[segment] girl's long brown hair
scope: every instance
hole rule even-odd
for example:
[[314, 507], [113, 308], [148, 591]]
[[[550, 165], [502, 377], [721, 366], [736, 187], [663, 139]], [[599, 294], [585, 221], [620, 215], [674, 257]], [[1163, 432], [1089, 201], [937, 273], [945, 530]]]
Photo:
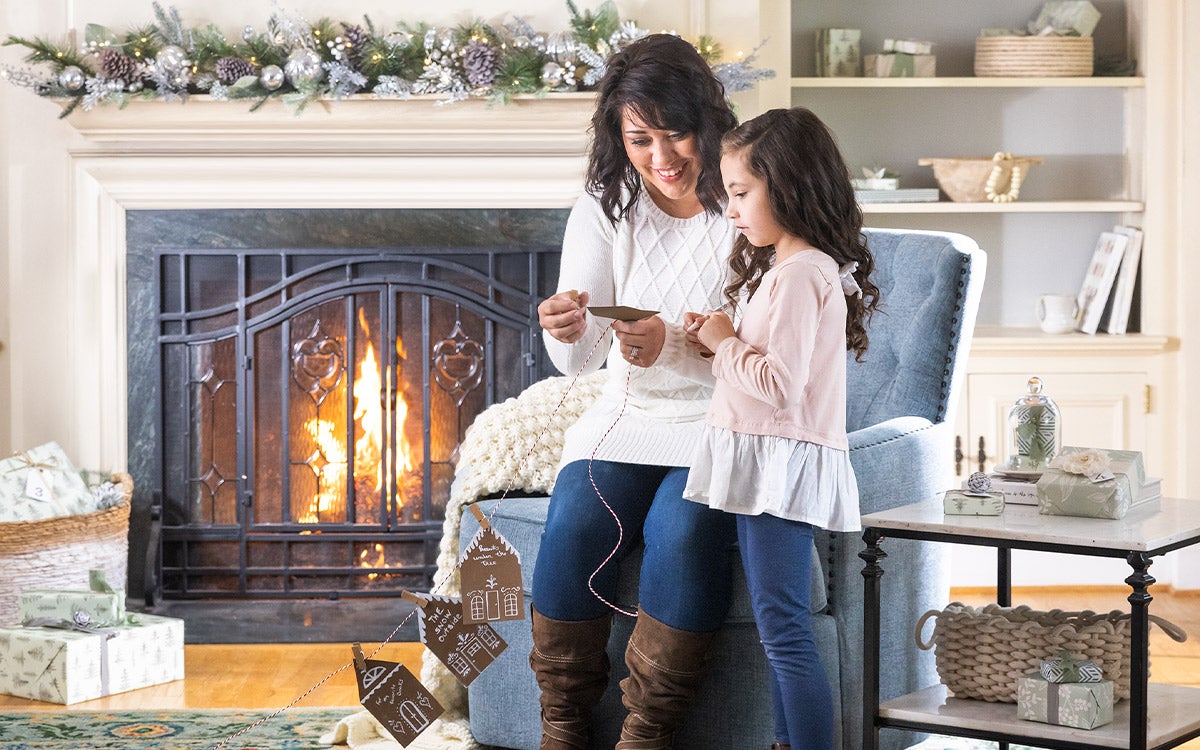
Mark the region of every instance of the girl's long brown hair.
[[[727, 133], [721, 143], [724, 153], [743, 152], [750, 171], [766, 181], [773, 216], [782, 228], [831, 256], [840, 266], [856, 260], [859, 265], [853, 275], [864, 294], [847, 297], [846, 347], [861, 361], [870, 344], [865, 326], [879, 305], [880, 291], [870, 278], [875, 265], [862, 230], [862, 212], [854, 196], [848, 170], [831, 132], [815, 114], [802, 107], [770, 110]], [[752, 297], [772, 263], [775, 247], [755, 247], [742, 235], [737, 236], [729, 261], [734, 278], [724, 291], [727, 298], [736, 304], [743, 289]]]

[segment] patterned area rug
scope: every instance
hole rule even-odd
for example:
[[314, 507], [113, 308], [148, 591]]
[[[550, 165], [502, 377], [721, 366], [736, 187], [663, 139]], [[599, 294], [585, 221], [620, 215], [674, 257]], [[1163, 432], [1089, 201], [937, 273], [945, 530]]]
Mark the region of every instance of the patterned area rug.
[[[215, 746], [270, 713], [267, 709], [180, 710], [112, 711], [49, 711], [0, 713], [0, 750], [200, 750]], [[222, 750], [329, 749], [317, 740], [350, 711], [347, 707], [293, 708], [222, 746]]]

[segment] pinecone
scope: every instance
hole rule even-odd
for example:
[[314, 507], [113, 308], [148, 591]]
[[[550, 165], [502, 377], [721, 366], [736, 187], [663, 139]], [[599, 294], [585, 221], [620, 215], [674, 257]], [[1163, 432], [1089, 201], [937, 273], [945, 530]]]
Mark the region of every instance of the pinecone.
[[365, 47], [369, 40], [369, 33], [360, 25], [351, 26], [343, 23], [344, 32], [343, 36], [346, 45], [345, 54], [346, 58], [345, 62], [357, 71], [361, 69]]
[[99, 54], [99, 60], [101, 71], [105, 77], [123, 82], [127, 85], [133, 82], [137, 77], [138, 63], [132, 58], [113, 48], [103, 48]]
[[472, 40], [467, 44], [463, 57], [463, 66], [468, 82], [475, 87], [487, 87], [491, 86], [495, 78], [498, 59], [497, 51], [487, 43], [480, 40]]
[[215, 65], [215, 73], [219, 82], [225, 85], [231, 85], [235, 83], [241, 78], [247, 76], [253, 76], [257, 74], [257, 69], [254, 64], [244, 59], [233, 56], [227, 56], [219, 59]]

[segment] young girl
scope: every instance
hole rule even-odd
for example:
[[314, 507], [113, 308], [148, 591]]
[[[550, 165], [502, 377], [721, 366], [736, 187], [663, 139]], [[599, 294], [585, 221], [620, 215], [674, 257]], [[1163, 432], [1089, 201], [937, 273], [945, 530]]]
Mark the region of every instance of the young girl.
[[729, 201], [727, 211], [740, 233], [730, 259], [733, 280], [724, 293], [734, 307], [743, 306], [738, 330], [724, 312], [686, 316], [693, 343], [710, 351], [717, 385], [685, 489], [685, 497], [736, 514], [740, 548], [756, 618], [772, 674], [776, 741], [772, 748], [831, 749], [834, 721], [829, 683], [818, 656], [811, 627], [809, 594], [814, 526], [843, 533], [860, 529], [858, 488], [849, 458], [846, 428], [846, 350], [860, 358], [869, 345], [864, 323], [878, 305], [879, 289], [868, 279], [874, 263], [861, 231], [862, 220], [846, 168], [831, 133], [810, 110], [772, 110], [734, 129], [723, 138], [722, 175]]

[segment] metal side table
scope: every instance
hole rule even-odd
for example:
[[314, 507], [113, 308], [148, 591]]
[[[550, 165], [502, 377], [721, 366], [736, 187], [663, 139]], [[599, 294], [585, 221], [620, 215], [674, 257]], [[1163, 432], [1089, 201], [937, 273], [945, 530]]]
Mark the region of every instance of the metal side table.
[[[1144, 750], [1172, 748], [1200, 735], [1200, 689], [1148, 683], [1150, 586], [1156, 581], [1148, 572], [1154, 558], [1200, 542], [1200, 502], [1168, 497], [1131, 510], [1124, 519], [1116, 520], [1040, 515], [1034, 506], [1008, 505], [1001, 516], [945, 516], [940, 498], [863, 516], [864, 608], [864, 750], [877, 750], [880, 729], [893, 728], [997, 741], [1003, 750], [1010, 741], [1046, 748], [1081, 750], [1106, 747]], [[1018, 549], [1125, 559], [1133, 572], [1128, 577], [1132, 645], [1130, 699], [1116, 704], [1113, 723], [1090, 731], [1017, 719], [1016, 705], [952, 698], [942, 684], [882, 702], [879, 695], [880, 589], [886, 555], [881, 544], [885, 537], [989, 546], [997, 549], [997, 601], [1002, 606], [1011, 606], [1011, 550]]]

